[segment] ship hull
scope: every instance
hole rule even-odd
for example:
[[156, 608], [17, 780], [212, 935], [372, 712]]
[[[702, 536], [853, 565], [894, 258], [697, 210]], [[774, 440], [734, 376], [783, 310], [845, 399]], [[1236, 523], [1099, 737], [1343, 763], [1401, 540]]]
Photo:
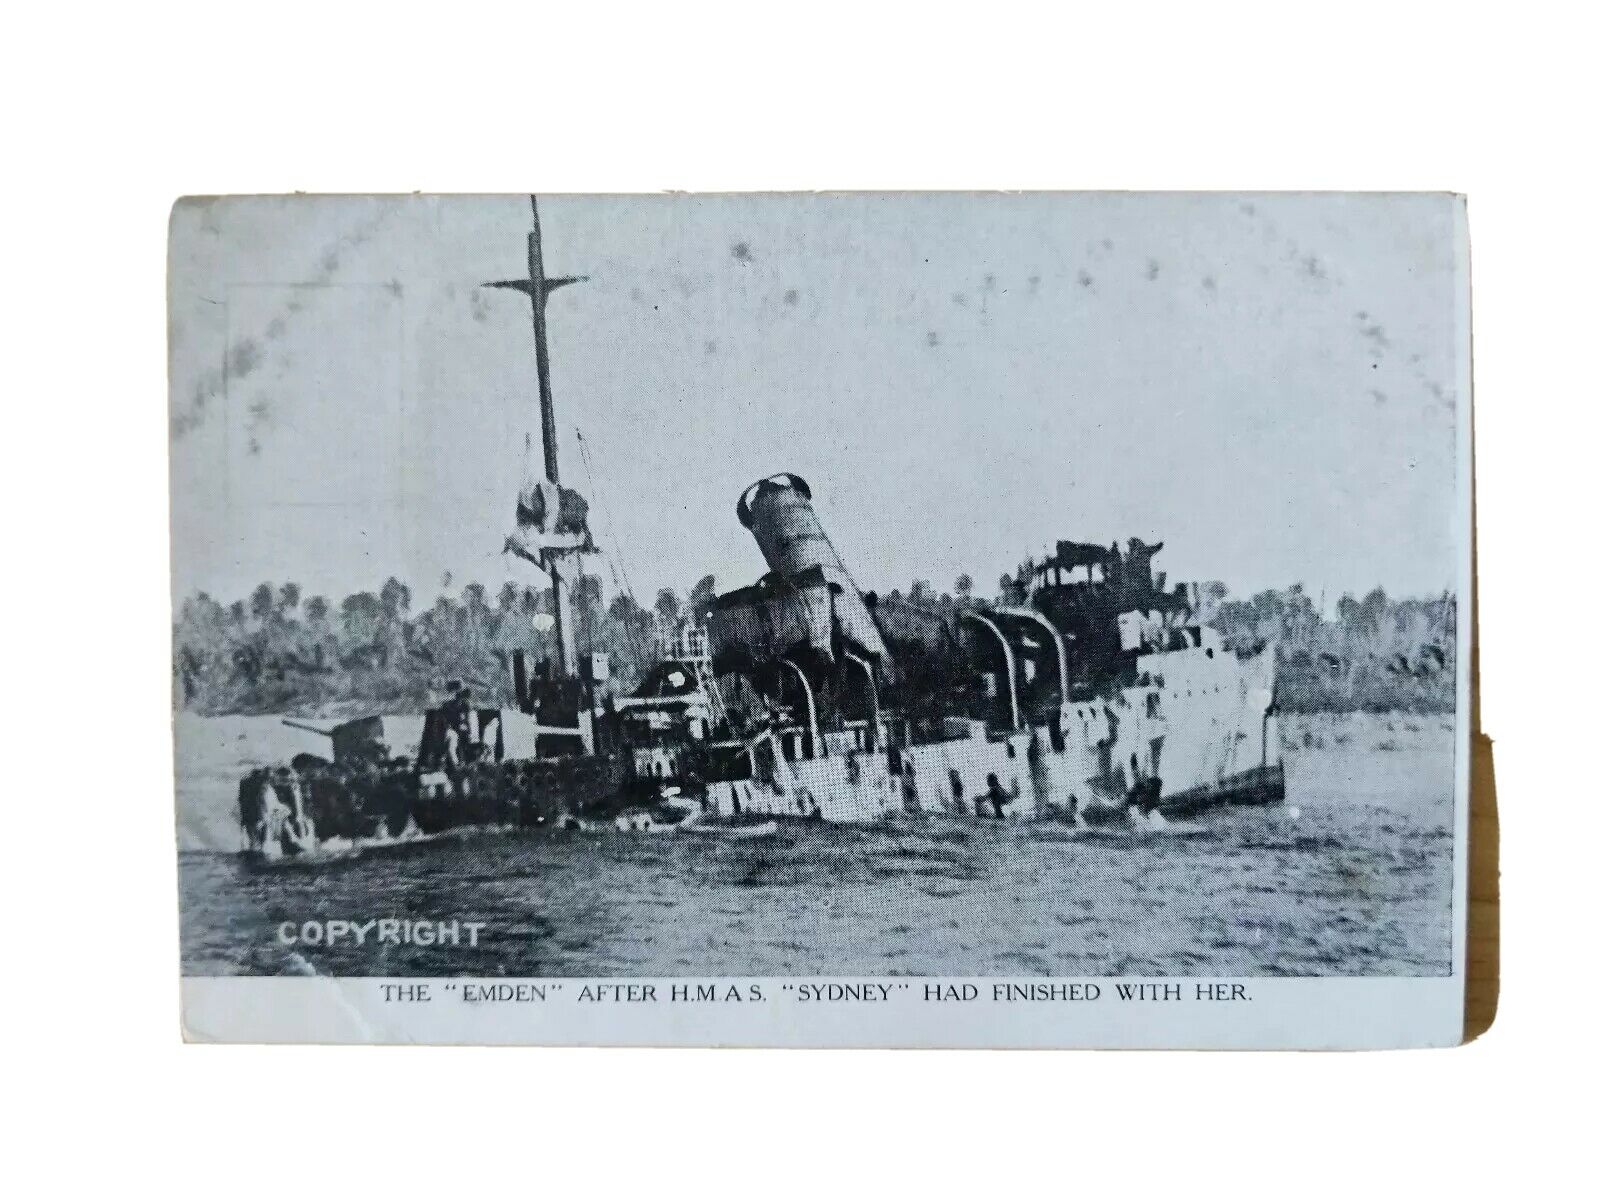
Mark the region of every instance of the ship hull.
[[240, 817], [249, 852], [274, 860], [313, 854], [328, 844], [379, 844], [470, 828], [513, 828], [554, 827], [570, 816], [606, 815], [627, 799], [625, 764], [616, 755], [481, 763], [453, 772], [343, 771], [333, 765], [305, 766], [278, 781], [242, 788]]
[[1279, 763], [1275, 765], [1252, 768], [1211, 785], [1201, 785], [1161, 799], [1159, 807], [1164, 812], [1180, 815], [1223, 805], [1262, 805], [1280, 802], [1286, 798], [1286, 780], [1283, 765]]
[[1261, 804], [1282, 801], [1286, 795], [1270, 653], [1244, 662], [1230, 654], [1193, 648], [1141, 659], [1141, 683], [1105, 697], [1066, 706], [1054, 724], [995, 735], [970, 722], [962, 736], [886, 751], [845, 751], [777, 764], [769, 778], [711, 783], [707, 789], [707, 809], [721, 816], [753, 814], [810, 817], [839, 822], [865, 822], [910, 813], [987, 818], [1024, 818], [1083, 813], [1090, 819], [1134, 807], [1184, 813], [1224, 804]]

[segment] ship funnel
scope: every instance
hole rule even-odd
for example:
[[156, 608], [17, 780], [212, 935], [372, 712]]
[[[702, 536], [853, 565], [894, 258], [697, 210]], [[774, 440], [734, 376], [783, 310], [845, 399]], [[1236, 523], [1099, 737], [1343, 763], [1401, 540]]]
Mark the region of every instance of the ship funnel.
[[[742, 493], [737, 506], [738, 519], [751, 531], [772, 573], [800, 593], [824, 597], [823, 612], [830, 608], [838, 633], [872, 660], [882, 680], [893, 682], [897, 672], [877, 625], [816, 515], [809, 484], [800, 476], [782, 472], [753, 483]], [[832, 657], [831, 638], [824, 636], [813, 644]], [[869, 683], [873, 668], [868, 667]]]
[[811, 501], [811, 489], [803, 477], [790, 473], [779, 473], [752, 484], [741, 495], [737, 507], [739, 521], [751, 531], [770, 569], [785, 580], [792, 580], [801, 573], [819, 567], [830, 582], [846, 582], [848, 575], [817, 517]]

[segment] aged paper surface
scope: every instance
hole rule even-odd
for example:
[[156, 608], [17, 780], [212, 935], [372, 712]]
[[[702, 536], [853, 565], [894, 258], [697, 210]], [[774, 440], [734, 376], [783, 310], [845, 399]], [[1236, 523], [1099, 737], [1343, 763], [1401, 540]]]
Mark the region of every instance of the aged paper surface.
[[1452, 1044], [1462, 1037], [1471, 614], [1469, 325], [1465, 213], [1460, 198], [1436, 195], [849, 194], [712, 196], [259, 197], [183, 200], [173, 212], [170, 271], [175, 730], [185, 1028], [195, 1040], [996, 1046], [1372, 1047]]

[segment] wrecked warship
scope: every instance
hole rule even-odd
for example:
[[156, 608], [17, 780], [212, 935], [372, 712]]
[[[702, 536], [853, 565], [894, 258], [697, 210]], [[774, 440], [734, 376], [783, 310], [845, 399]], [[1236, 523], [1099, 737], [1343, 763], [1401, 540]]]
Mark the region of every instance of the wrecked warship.
[[333, 756], [299, 755], [291, 765], [252, 772], [240, 785], [240, 816], [252, 849], [268, 857], [292, 856], [344, 841], [409, 839], [462, 827], [615, 827], [640, 833], [692, 828], [760, 829], [775, 818], [861, 823], [907, 813], [1006, 819], [1053, 816], [1073, 822], [1145, 821], [1215, 805], [1274, 802], [1285, 797], [1271, 647], [1248, 656], [1227, 647], [1200, 615], [1198, 586], [1168, 587], [1150, 563], [1160, 546], [1058, 542], [1052, 553], [1019, 569], [1015, 603], [962, 602], [943, 609], [858, 590], [823, 529], [804, 478], [786, 473], [751, 485], [736, 510], [771, 568], [756, 584], [715, 597], [702, 626], [689, 620], [661, 629], [656, 663], [631, 695], [609, 695], [602, 656], [587, 656], [576, 679], [529, 677], [522, 654], [513, 656], [515, 707], [476, 707], [463, 687], [418, 720], [370, 716], [326, 730]]
[[506, 552], [534, 564], [551, 582], [554, 654], [532, 666], [524, 650], [510, 655], [510, 679], [487, 686], [508, 703], [476, 702], [465, 680], [447, 683], [440, 703], [420, 716], [371, 715], [325, 727], [288, 721], [325, 738], [327, 752], [248, 772], [239, 784], [238, 815], [248, 852], [269, 861], [289, 860], [477, 828], [616, 828], [637, 833], [695, 829], [758, 836], [780, 820], [871, 821], [900, 814], [1143, 822], [1215, 804], [1271, 802], [1284, 797], [1271, 646], [1248, 656], [1227, 647], [1204, 619], [1198, 585], [1167, 586], [1151, 562], [1161, 546], [1057, 542], [1050, 554], [1020, 566], [1011, 596], [939, 606], [860, 590], [827, 536], [804, 477], [781, 473], [749, 485], [734, 510], [770, 568], [757, 583], [716, 597], [702, 615], [657, 629], [657, 661], [630, 695], [615, 694], [604, 654], [577, 655], [566, 565], [571, 556], [594, 552], [584, 497], [561, 485], [544, 324], [548, 293], [577, 279], [544, 278], [535, 200], [526, 278], [486, 284], [526, 295], [531, 302], [543, 441], [542, 463], [531, 445]]

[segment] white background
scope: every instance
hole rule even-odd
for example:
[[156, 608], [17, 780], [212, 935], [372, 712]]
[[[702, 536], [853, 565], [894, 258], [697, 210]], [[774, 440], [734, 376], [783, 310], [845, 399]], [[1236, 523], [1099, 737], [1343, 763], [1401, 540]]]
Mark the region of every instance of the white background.
[[[48, 1190], [125, 1185], [199, 1194], [572, 1194], [703, 1192], [1014, 1195], [1026, 1189], [1123, 1195], [1405, 1193], [1550, 1188], [1591, 1174], [1594, 788], [1590, 496], [1595, 370], [1592, 37], [1565, 6], [1522, 3], [1481, 21], [1463, 5], [1254, 5], [1034, 6], [718, 5], [297, 5], [33, 6], [8, 17], [4, 48], [6, 338], [9, 692], [4, 928], [14, 1172], [37, 1171]], [[817, 188], [1445, 188], [1469, 194], [1474, 280], [1484, 727], [1497, 739], [1504, 850], [1504, 992], [1497, 1027], [1456, 1051], [1339, 1055], [692, 1052], [184, 1048], [179, 1045], [168, 712], [164, 247], [166, 210], [179, 194], [260, 191], [472, 191]]]

